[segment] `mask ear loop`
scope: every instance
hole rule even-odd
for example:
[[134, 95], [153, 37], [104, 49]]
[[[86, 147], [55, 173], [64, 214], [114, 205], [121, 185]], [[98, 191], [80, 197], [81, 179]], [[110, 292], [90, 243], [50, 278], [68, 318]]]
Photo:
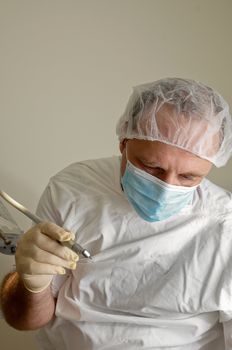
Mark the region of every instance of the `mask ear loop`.
[[127, 163], [134, 164], [128, 159], [128, 155], [127, 142], [129, 140], [125, 140], [125, 152], [127, 164], [129, 164]]
[[126, 142], [125, 149], [126, 161], [128, 161], [128, 155], [127, 148], [127, 144]]
[[131, 165], [136, 168], [136, 166], [128, 159], [128, 155], [127, 146], [125, 146], [126, 158], [126, 167], [128, 167], [128, 165]]
[[[124, 172], [125, 174], [126, 169], [128, 166], [128, 162], [131, 162], [129, 161], [128, 160], [127, 148], [127, 144], [126, 140], [124, 140], [125, 142], [125, 152], [126, 162], [126, 166]], [[124, 192], [123, 186], [122, 183], [122, 177], [125, 175], [122, 176], [121, 174], [120, 179], [120, 185], [123, 192]]]

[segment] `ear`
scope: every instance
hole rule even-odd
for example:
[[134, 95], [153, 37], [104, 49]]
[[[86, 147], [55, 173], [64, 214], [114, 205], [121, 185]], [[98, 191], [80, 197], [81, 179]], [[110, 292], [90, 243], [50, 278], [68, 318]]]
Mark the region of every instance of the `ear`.
[[120, 141], [119, 147], [121, 154], [122, 154], [126, 146], [126, 144], [128, 140], [129, 139], [122, 139], [124, 140]]

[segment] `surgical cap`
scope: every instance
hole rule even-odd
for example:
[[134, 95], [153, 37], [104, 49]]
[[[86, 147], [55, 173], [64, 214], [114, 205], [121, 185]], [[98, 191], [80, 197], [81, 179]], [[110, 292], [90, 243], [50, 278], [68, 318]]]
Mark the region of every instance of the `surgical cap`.
[[124, 139], [137, 139], [155, 141], [161, 142], [181, 148], [213, 163], [218, 167], [225, 165], [232, 153], [232, 120], [227, 102], [213, 89], [201, 83], [189, 79], [171, 78], [166, 78], [154, 82], [141, 85], [134, 87], [133, 91], [125, 110], [117, 125], [116, 131], [120, 141]]

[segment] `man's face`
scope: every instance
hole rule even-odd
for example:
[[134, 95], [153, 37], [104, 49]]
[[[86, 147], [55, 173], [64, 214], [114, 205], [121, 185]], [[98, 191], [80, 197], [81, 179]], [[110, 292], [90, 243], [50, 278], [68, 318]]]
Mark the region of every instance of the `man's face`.
[[208, 174], [212, 166], [212, 163], [182, 149], [156, 141], [152, 141], [133, 139], [131, 140], [125, 140], [120, 143], [120, 150], [122, 154], [121, 175], [123, 176], [126, 166], [126, 152], [129, 161], [135, 166], [160, 179], [169, 184], [183, 186], [193, 186], [199, 184], [204, 177]]

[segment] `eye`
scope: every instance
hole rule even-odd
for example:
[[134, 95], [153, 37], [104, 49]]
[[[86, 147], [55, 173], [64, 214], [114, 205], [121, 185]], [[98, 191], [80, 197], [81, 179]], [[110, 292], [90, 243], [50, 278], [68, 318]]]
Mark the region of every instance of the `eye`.
[[145, 166], [145, 170], [149, 173], [153, 175], [157, 175], [162, 174], [166, 171], [164, 169], [159, 167], [155, 167]]
[[183, 180], [188, 181], [196, 181], [196, 179], [197, 177], [193, 175], [187, 174], [181, 174], [180, 176]]
[[192, 180], [193, 178], [193, 176], [189, 175], [183, 175], [185, 174], [181, 175], [180, 176], [185, 179]]
[[154, 169], [153, 167], [145, 166], [144, 165], [144, 170], [149, 173], [153, 173]]
[[164, 169], [159, 167], [155, 167], [154, 169], [159, 173], [163, 173], [166, 171]]

